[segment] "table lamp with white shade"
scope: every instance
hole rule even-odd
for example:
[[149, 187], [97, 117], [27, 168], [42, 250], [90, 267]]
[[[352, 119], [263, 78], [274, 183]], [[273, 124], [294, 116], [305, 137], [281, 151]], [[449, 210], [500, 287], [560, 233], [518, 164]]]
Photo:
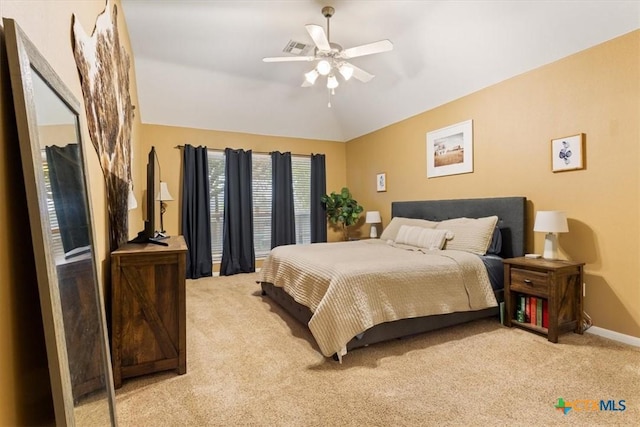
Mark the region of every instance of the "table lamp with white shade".
[[568, 227], [567, 218], [565, 212], [559, 211], [537, 211], [533, 230], [536, 232], [544, 232], [546, 233], [545, 237], [543, 258], [553, 260], [558, 259], [558, 252], [557, 233], [568, 232]]
[[376, 224], [382, 223], [381, 222], [381, 217], [379, 212], [377, 211], [370, 211], [366, 213], [366, 223], [371, 224], [370, 238], [377, 238], [377, 231]]
[[166, 211], [166, 205], [165, 201], [171, 201], [175, 199], [169, 194], [167, 183], [160, 181], [160, 189], [157, 195], [156, 200], [160, 201], [160, 206], [161, 208], [160, 213], [160, 217], [161, 229], [160, 233], [164, 235], [165, 233], [163, 222], [163, 216]]

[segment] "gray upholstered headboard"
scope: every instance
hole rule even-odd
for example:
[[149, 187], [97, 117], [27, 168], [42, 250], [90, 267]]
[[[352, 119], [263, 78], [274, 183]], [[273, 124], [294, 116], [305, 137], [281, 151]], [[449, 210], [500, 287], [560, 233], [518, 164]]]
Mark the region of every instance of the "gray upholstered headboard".
[[392, 202], [392, 217], [401, 217], [425, 219], [435, 221], [461, 217], [478, 218], [497, 215], [499, 219], [498, 223], [502, 236], [502, 251], [500, 255], [505, 258], [523, 256], [525, 252], [526, 206], [526, 197], [499, 197], [492, 198], [438, 200]]

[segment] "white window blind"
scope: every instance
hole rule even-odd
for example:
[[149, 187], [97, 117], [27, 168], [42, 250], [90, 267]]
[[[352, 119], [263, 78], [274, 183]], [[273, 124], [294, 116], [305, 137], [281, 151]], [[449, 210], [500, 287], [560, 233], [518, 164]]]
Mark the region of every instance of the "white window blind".
[[311, 159], [307, 156], [292, 156], [292, 172], [294, 199], [295, 218], [296, 230], [296, 243], [301, 244], [310, 243], [310, 189], [311, 185], [310, 178], [310, 171]]
[[53, 245], [52, 250], [54, 259], [60, 258], [64, 258], [64, 252], [57, 216], [55, 208], [50, 179], [49, 169], [46, 156], [46, 152], [43, 148], [41, 152], [42, 163], [44, 175], [46, 194], [47, 192], [47, 212], [51, 228]]
[[261, 258], [266, 256], [271, 248], [271, 214], [272, 192], [272, 168], [270, 155], [252, 153], [252, 160], [253, 214], [254, 238], [254, 246], [256, 258]]
[[[271, 233], [272, 167], [270, 154], [252, 153], [252, 182], [254, 245], [255, 254], [257, 258], [265, 257], [271, 249]], [[211, 227], [211, 249], [214, 262], [220, 262], [222, 255], [223, 233], [224, 193], [225, 169], [225, 159], [224, 152], [209, 150], [208, 155], [210, 190]], [[310, 243], [310, 156], [292, 156], [292, 168], [296, 230], [296, 244]]]
[[225, 157], [223, 152], [218, 151], [208, 150], [209, 187], [210, 191], [210, 206], [211, 228], [211, 249], [214, 262], [220, 262], [222, 256], [223, 234], [224, 191], [225, 173]]

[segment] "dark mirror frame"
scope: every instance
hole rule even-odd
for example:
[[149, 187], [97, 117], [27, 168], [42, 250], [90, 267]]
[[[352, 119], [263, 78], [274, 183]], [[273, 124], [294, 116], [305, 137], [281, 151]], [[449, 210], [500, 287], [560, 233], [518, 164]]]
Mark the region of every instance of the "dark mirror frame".
[[[87, 170], [80, 130], [80, 104], [49, 64], [15, 22], [4, 17], [3, 22], [23, 169], [43, 322], [55, 416], [57, 426], [108, 424], [116, 427], [115, 399], [102, 289], [97, 277], [97, 266]], [[73, 286], [86, 285], [85, 289], [72, 289], [89, 296], [78, 308], [79, 301], [61, 302], [60, 271], [52, 249], [53, 243], [44, 173], [41, 138], [36, 112], [36, 102], [34, 90], [34, 73], [38, 75], [75, 117], [75, 132], [84, 190], [88, 230], [89, 250], [85, 257], [90, 266], [86, 280], [73, 282]], [[97, 383], [88, 390], [78, 391], [76, 364], [69, 361], [92, 350], [98, 360], [89, 360], [97, 366]], [[74, 349], [68, 347], [74, 329], [93, 329], [94, 348], [85, 342], [86, 347]], [[83, 398], [90, 416], [82, 420], [78, 418], [77, 405]], [[65, 324], [65, 315], [68, 322], [70, 318], [79, 319], [78, 324]], [[81, 310], [81, 314], [71, 316], [68, 311]], [[95, 310], [91, 307], [95, 303]]]

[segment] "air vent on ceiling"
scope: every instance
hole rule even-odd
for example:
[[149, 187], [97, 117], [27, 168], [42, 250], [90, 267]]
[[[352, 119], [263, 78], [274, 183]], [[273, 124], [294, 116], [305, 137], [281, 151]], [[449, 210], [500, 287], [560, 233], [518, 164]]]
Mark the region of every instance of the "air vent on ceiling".
[[313, 55], [314, 46], [291, 40], [290, 40], [286, 46], [283, 50], [283, 52], [288, 53], [299, 56], [304, 56]]

